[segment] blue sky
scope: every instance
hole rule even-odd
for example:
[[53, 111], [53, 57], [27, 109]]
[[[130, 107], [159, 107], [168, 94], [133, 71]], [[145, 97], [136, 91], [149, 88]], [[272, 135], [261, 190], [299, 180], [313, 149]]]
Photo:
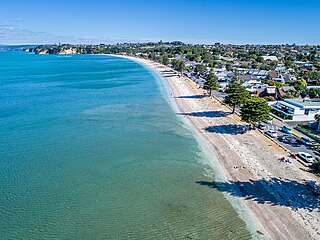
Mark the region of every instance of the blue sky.
[[103, 43], [157, 41], [161, 39], [165, 41], [179, 40], [189, 43], [213, 43], [217, 42], [243, 44], [250, 43], [261, 44], [278, 44], [285, 43], [308, 44], [320, 44], [320, 0], [185, 0], [96, 0], [31, 0], [25, 1], [10, 0], [0, 2], [0, 44], [23, 44], [62, 43]]

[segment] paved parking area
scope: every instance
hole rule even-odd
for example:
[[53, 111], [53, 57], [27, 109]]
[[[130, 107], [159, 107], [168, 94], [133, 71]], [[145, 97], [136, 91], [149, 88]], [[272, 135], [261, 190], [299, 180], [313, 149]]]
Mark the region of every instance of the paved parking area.
[[305, 152], [310, 154], [314, 157], [317, 157], [316, 152], [313, 148], [304, 144], [300, 142], [298, 137], [297, 137], [292, 134], [288, 134], [281, 131], [282, 126], [286, 124], [277, 124], [279, 123], [275, 121], [274, 120], [272, 124], [267, 124], [266, 122], [266, 129], [261, 131], [273, 130], [277, 132], [278, 136], [277, 138], [273, 138], [276, 142], [280, 144], [289, 150], [294, 153], [301, 152]]

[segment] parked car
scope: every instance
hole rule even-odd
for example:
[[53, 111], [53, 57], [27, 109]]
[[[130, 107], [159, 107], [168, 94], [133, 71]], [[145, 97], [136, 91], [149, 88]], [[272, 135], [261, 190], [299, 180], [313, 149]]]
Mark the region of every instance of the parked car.
[[298, 152], [296, 155], [303, 160], [308, 163], [313, 163], [315, 159], [308, 153], [302, 152]]
[[265, 134], [273, 138], [277, 138], [278, 134], [273, 130], [269, 130], [265, 132]]
[[268, 120], [263, 121], [268, 124], [272, 124], [272, 119]]
[[278, 138], [278, 140], [282, 142], [286, 140], [287, 140], [288, 135], [280, 135]]
[[299, 140], [300, 142], [308, 146], [311, 146], [312, 144], [309, 138], [303, 137], [302, 136]]
[[262, 130], [266, 130], [267, 127], [265, 123], [261, 123], [257, 126]]
[[290, 127], [284, 126], [283, 126], [281, 130], [285, 133], [290, 134], [292, 134], [292, 131]]

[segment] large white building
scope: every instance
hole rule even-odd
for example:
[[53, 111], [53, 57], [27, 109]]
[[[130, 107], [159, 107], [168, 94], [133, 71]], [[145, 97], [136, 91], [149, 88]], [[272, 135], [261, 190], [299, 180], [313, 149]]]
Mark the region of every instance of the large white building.
[[316, 114], [320, 114], [320, 99], [287, 99], [283, 101], [279, 101], [271, 105], [273, 113], [283, 118], [284, 119], [295, 121], [314, 121], [314, 118]]
[[267, 60], [272, 61], [278, 61], [278, 58], [275, 56], [262, 56], [264, 60], [265, 61], [269, 61]]

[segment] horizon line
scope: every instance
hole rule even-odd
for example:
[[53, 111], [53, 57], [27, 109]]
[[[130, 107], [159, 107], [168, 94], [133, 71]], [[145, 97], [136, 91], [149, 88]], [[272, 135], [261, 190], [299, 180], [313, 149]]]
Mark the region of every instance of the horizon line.
[[[320, 43], [316, 44], [304, 43], [305, 44], [299, 43], [247, 43], [233, 43], [219, 42], [219, 41], [212, 43], [205, 43], [197, 42], [199, 43], [194, 42], [192, 43], [184, 42], [180, 40], [174, 40], [172, 41], [161, 41], [164, 43], [163, 44], [176, 42], [180, 42], [186, 45], [205, 45], [209, 46], [219, 44], [224, 45], [245, 46], [245, 45], [260, 46], [268, 45], [275, 46], [281, 46], [285, 45], [294, 46], [320, 46]], [[129, 44], [143, 44], [158, 43], [162, 40], [159, 41], [149, 41], [133, 42], [127, 41], [129, 42], [108, 43], [102, 43], [104, 42], [96, 43], [70, 43], [66, 42], [50, 43], [24, 43], [12, 44], [0, 43], [0, 46], [18, 46], [23, 45], [28, 46], [32, 46], [37, 45], [35, 46], [52, 45], [103, 45], [108, 45]]]

